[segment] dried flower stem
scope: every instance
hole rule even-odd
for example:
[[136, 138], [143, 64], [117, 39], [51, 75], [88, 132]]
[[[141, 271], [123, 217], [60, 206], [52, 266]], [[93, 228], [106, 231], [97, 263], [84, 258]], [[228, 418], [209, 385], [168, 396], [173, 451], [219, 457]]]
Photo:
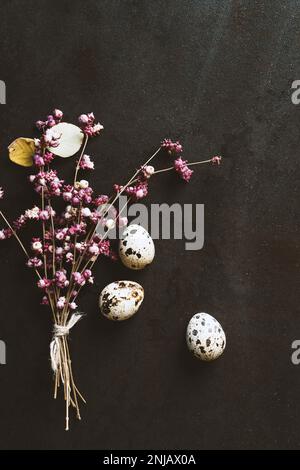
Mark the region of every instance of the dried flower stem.
[[[170, 167], [169, 167], [157, 170], [154, 171], [153, 175], [165, 172], [171, 171], [175, 171], [175, 170], [174, 166]], [[190, 166], [202, 164], [211, 163], [212, 161], [212, 159], [208, 159], [208, 160], [194, 162], [188, 163], [187, 162], [186, 166]], [[139, 180], [135, 179], [131, 182], [132, 184], [134, 183], [138, 181]]]
[[11, 225], [7, 219], [4, 215], [2, 211], [0, 211], [0, 214], [3, 219], [9, 228], [11, 229], [12, 233], [20, 245], [27, 258], [29, 258], [29, 255], [26, 249], [15, 231], [12, 227]]
[[[140, 167], [134, 174], [130, 180], [125, 184], [115, 197], [109, 207], [106, 211], [108, 213], [111, 208], [130, 184], [134, 181], [136, 177], [140, 172]], [[161, 147], [159, 147], [148, 159], [142, 166], [145, 166], [152, 161], [154, 157], [158, 154], [161, 149]]]
[[[186, 166], [190, 166], [202, 164], [209, 163], [213, 160], [211, 159], [207, 160], [194, 162], [188, 163], [187, 162]], [[165, 172], [169, 171], [174, 170], [174, 166], [170, 167], [154, 171], [153, 175], [154, 174], [156, 174]]]
[[87, 135], [85, 135], [85, 138], [83, 146], [81, 152], [80, 156], [75, 169], [74, 180], [73, 184], [75, 185], [77, 178], [78, 172], [80, 168], [80, 164], [85, 150], [88, 142], [89, 136]]
[[[47, 267], [46, 254], [44, 253], [43, 252], [44, 270], [45, 277], [47, 280], [48, 276], [47, 271]], [[45, 206], [44, 197], [44, 188], [42, 188], [41, 201], [42, 210], [44, 211]], [[42, 224], [43, 242], [43, 246], [45, 242], [45, 222], [43, 219]]]

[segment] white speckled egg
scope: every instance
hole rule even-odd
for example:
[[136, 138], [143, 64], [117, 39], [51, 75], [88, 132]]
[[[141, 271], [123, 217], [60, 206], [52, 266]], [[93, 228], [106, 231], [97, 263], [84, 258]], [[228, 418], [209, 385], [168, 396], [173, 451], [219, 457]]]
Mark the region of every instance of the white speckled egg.
[[128, 226], [123, 233], [123, 237], [120, 241], [119, 248], [119, 253], [122, 263], [127, 267], [131, 269], [138, 270], [142, 269], [153, 261], [155, 253], [155, 249], [153, 241], [150, 235], [143, 227], [139, 225], [134, 224]]
[[123, 321], [133, 316], [138, 310], [144, 298], [144, 288], [136, 282], [124, 280], [125, 281], [115, 281], [106, 286], [101, 292], [99, 300], [99, 304], [102, 314], [108, 319], [116, 321]]
[[190, 320], [187, 328], [186, 337], [188, 347], [194, 355], [204, 361], [211, 361], [217, 359], [224, 351], [226, 344], [226, 338], [224, 330], [218, 321], [210, 315], [206, 313], [196, 313]]

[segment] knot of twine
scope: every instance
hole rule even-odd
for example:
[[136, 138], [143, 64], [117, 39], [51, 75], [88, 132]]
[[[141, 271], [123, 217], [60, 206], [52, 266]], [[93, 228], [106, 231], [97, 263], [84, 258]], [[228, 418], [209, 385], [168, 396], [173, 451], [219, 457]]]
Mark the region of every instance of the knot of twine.
[[66, 325], [62, 325], [54, 324], [53, 333], [53, 338], [50, 344], [50, 352], [51, 366], [53, 371], [56, 372], [59, 366], [61, 358], [61, 343], [59, 340], [60, 337], [67, 336], [70, 330], [84, 315], [77, 312], [72, 315], [70, 319]]

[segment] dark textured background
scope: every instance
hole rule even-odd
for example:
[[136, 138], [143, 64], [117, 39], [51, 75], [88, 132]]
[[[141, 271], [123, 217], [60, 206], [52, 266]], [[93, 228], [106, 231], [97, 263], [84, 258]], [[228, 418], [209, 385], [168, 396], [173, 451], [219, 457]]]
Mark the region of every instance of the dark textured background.
[[[2, 205], [12, 218], [32, 204], [34, 196], [25, 176], [31, 172], [8, 162], [6, 146], [17, 136], [32, 136], [33, 122], [57, 106], [65, 111], [67, 120], [75, 120], [78, 114], [93, 110], [106, 128], [101, 137], [91, 143], [88, 153], [96, 157], [97, 169], [89, 179], [100, 192], [109, 192], [113, 182], [121, 182], [154, 150], [165, 135], [182, 140], [188, 160], [194, 160], [220, 153], [225, 157], [221, 168], [199, 167], [189, 186], [169, 175], [158, 177], [147, 202], [205, 203], [205, 248], [199, 252], [184, 251], [184, 241], [157, 241], [155, 263], [140, 274], [103, 260], [96, 268], [96, 286], [82, 294], [80, 306], [88, 315], [72, 332], [71, 345], [77, 381], [88, 400], [81, 423], [73, 419], [70, 433], [64, 432], [64, 409], [62, 400], [54, 401], [48, 355], [52, 317], [39, 303], [40, 296], [33, 284], [33, 274], [25, 268], [22, 254], [13, 240], [1, 243], [0, 338], [7, 342], [7, 365], [0, 367], [0, 448], [124, 448], [200, 448], [298, 448], [300, 441], [300, 370], [290, 362], [291, 342], [300, 337], [299, 302], [299, 191], [299, 130], [300, 108], [291, 104], [291, 82], [300, 78], [299, 53], [300, 2], [144, 0], [64, 1], [1, 0], [0, 77], [7, 84], [7, 105], [0, 106], [1, 185], [8, 191]], [[190, 356], [185, 344], [185, 328], [190, 317], [199, 310], [216, 315], [226, 330], [228, 343], [225, 355], [215, 363], [203, 364]], [[110, 281], [127, 277], [142, 283], [145, 289], [144, 305], [134, 320], [115, 325], [100, 317], [97, 305], [99, 291]], [[65, 164], [70, 175], [73, 162], [69, 160]]]

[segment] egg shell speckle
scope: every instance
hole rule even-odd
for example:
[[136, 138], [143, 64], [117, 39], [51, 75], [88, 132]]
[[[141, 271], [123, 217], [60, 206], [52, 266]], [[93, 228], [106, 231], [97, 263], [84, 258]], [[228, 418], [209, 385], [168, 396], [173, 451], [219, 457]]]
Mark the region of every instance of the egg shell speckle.
[[191, 352], [198, 358], [204, 361], [211, 361], [217, 359], [224, 351], [226, 344], [226, 337], [223, 328], [217, 320], [209, 314], [202, 312], [194, 315], [189, 322], [186, 334], [187, 345]]
[[154, 243], [148, 232], [140, 225], [133, 224], [128, 226], [124, 231], [122, 239], [120, 240], [119, 251], [120, 259], [125, 266], [131, 269], [138, 270], [142, 269], [153, 261], [155, 253]]
[[122, 280], [124, 281], [115, 281], [106, 286], [102, 291], [99, 298], [99, 304], [102, 314], [108, 319], [116, 321], [123, 321], [133, 316], [138, 310], [144, 298], [144, 290], [142, 286], [133, 281]]

